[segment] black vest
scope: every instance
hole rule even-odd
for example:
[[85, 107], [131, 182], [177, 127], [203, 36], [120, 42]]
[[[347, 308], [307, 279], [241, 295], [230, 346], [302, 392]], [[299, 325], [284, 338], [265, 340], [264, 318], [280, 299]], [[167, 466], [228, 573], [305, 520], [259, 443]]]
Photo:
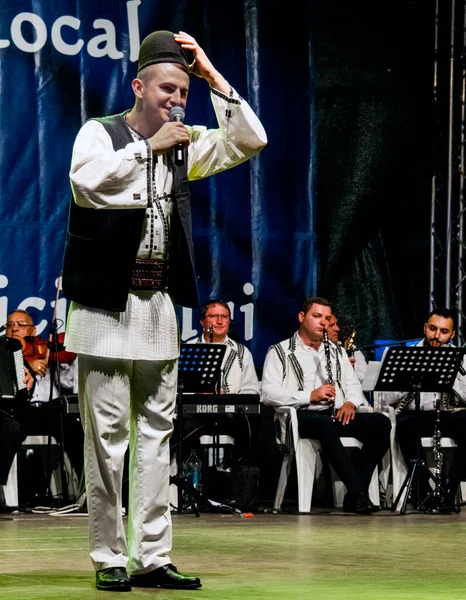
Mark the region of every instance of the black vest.
[[[121, 312], [125, 310], [132, 277], [132, 272], [140, 242], [142, 228], [146, 212], [146, 208], [128, 209], [96, 209], [79, 207], [71, 197], [63, 267], [63, 293], [69, 299], [92, 308]], [[170, 224], [168, 289], [175, 303], [183, 306], [195, 308], [199, 305], [199, 297], [194, 266], [190, 198], [186, 164], [178, 167], [170, 160], [174, 179], [173, 189], [174, 199], [174, 209]], [[124, 113], [97, 119], [110, 135], [115, 151], [123, 148], [134, 140], [123, 119]]]

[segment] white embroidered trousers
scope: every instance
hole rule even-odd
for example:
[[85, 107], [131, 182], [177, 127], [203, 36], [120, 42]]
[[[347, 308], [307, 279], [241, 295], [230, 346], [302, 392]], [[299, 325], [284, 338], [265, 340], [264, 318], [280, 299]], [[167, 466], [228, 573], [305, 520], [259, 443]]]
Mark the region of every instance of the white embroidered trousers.
[[[148, 572], [170, 562], [169, 553], [172, 546], [172, 532], [169, 502], [169, 440], [172, 433], [177, 383], [177, 360], [151, 361], [101, 358], [80, 354], [78, 359], [80, 409], [85, 435], [84, 447], [87, 501], [89, 517], [89, 538], [90, 556], [96, 570], [112, 567], [127, 567], [131, 574]], [[122, 514], [122, 484], [124, 459], [129, 440], [129, 473], [128, 544], [126, 538]]]

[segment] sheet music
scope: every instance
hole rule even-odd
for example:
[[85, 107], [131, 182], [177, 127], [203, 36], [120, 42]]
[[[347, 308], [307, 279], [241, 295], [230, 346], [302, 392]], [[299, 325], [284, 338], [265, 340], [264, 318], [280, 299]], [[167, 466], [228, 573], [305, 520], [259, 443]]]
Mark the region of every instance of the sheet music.
[[362, 385], [362, 389], [366, 392], [370, 392], [374, 390], [381, 364], [381, 361], [369, 361]]

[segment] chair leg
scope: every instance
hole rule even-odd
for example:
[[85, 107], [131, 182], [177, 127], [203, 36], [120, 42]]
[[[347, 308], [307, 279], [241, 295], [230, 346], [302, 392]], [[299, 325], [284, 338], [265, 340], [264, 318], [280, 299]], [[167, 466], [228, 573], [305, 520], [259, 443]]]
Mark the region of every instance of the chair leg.
[[368, 494], [371, 501], [375, 506], [380, 506], [379, 471], [378, 466], [376, 466], [373, 473], [369, 487]]
[[305, 439], [301, 439], [298, 444], [296, 455], [296, 459], [298, 486], [298, 511], [304, 513], [309, 513], [311, 510], [312, 495], [316, 469], [319, 444], [313, 440]]
[[384, 491], [384, 506], [388, 506], [388, 493], [390, 476], [391, 466], [391, 455], [390, 450], [388, 450], [382, 460], [381, 469], [379, 476], [379, 481], [383, 491]]
[[466, 482], [461, 482], [460, 485], [460, 502], [465, 502], [466, 500]]
[[284, 495], [286, 488], [289, 474], [294, 454], [286, 454], [283, 458], [280, 474], [275, 497], [274, 504], [274, 510], [280, 510], [283, 501]]
[[8, 479], [4, 490], [5, 501], [7, 505], [14, 506], [18, 506], [18, 494], [17, 471], [17, 457], [15, 456], [11, 467], [8, 475]]

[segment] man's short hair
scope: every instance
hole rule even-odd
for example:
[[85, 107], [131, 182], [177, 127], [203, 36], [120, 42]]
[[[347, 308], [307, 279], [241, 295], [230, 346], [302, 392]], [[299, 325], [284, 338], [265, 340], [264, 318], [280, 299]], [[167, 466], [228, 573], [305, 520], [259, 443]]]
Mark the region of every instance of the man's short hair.
[[9, 320], [12, 314], [17, 313], [23, 314], [28, 317], [31, 321], [31, 326], [34, 326], [34, 321], [32, 315], [26, 310], [21, 309], [17, 309], [10, 312], [7, 317], [7, 320]]
[[447, 319], [451, 319], [453, 324], [453, 330], [455, 330], [455, 318], [452, 310], [448, 308], [444, 307], [438, 307], [431, 310], [431, 311], [428, 316], [426, 323], [433, 315], [438, 316]]
[[219, 300], [213, 299], [215, 300], [210, 300], [203, 304], [201, 308], [201, 320], [205, 319], [206, 315], [207, 312], [210, 307], [214, 305], [219, 305], [228, 310], [230, 321], [231, 319], [231, 311], [229, 305], [224, 301], [220, 299]]
[[333, 313], [332, 307], [329, 301], [325, 298], [316, 296], [317, 297], [307, 297], [302, 306], [301, 311], [305, 314], [307, 313], [313, 304], [316, 304], [330, 307]]

